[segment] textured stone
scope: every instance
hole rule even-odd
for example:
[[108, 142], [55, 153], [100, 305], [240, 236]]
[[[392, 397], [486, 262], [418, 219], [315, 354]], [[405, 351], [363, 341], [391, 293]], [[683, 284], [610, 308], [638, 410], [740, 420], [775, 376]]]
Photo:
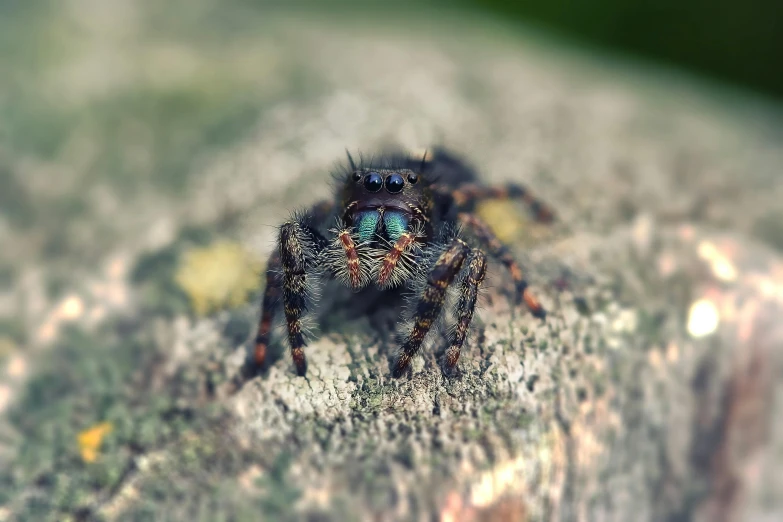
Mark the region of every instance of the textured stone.
[[[160, 249], [175, 233], [155, 234], [155, 223], [212, 227], [210, 239], [238, 241], [260, 257], [272, 252], [275, 228], [292, 211], [329, 195], [329, 171], [345, 148], [370, 152], [391, 142], [416, 150], [439, 143], [459, 152], [476, 165], [487, 183], [522, 182], [558, 211], [558, 220], [550, 229], [527, 222], [523, 208], [503, 207], [516, 227], [507, 236], [549, 314], [545, 324], [511, 306], [499, 292], [506, 274], [493, 264], [478, 318], [461, 356], [459, 376], [445, 379], [437, 363], [435, 339], [414, 363], [412, 376], [391, 380], [389, 362], [396, 347], [371, 322], [341, 306], [325, 306], [318, 335], [308, 347], [308, 377], [296, 377], [277, 329], [269, 368], [231, 396], [228, 381], [208, 398], [235, 414], [214, 433], [186, 433], [166, 447], [138, 457], [138, 465], [122, 483], [87, 499], [95, 510], [113, 520], [150, 504], [159, 518], [188, 518], [202, 499], [173, 495], [164, 506], [138, 492], [147, 481], [179, 488], [238, 470], [231, 486], [212, 490], [227, 513], [240, 519], [317, 517], [336, 520], [754, 520], [782, 518], [783, 427], [780, 349], [783, 344], [783, 262], [772, 222], [783, 193], [779, 177], [783, 123], [780, 109], [743, 94], [725, 92], [660, 71], [565, 50], [551, 42], [493, 25], [426, 13], [389, 26], [351, 17], [341, 21], [273, 13], [238, 31], [242, 44], [229, 49], [202, 37], [201, 24], [191, 19], [193, 58], [256, 87], [266, 103], [253, 128], [236, 143], [200, 152], [175, 195], [148, 188], [117, 202], [111, 221], [97, 215], [69, 231], [79, 240], [104, 230], [107, 260], [121, 250], [135, 260], [153, 243]], [[150, 337], [167, 355], [163, 381], [182, 371], [204, 381], [204, 366], [224, 379], [238, 370], [247, 349], [225, 325], [255, 323], [258, 302], [207, 318], [153, 317], [134, 298], [122, 308], [132, 333]], [[704, 301], [719, 313], [719, 323], [701, 336], [687, 330], [692, 303]], [[172, 54], [131, 24], [144, 55], [165, 64]], [[116, 68], [149, 61], [124, 48], [116, 50]], [[263, 501], [241, 512], [242, 500], [258, 493]], [[200, 58], [197, 42], [221, 59]], [[127, 83], [148, 81], [142, 70], [137, 79], [128, 67]]]

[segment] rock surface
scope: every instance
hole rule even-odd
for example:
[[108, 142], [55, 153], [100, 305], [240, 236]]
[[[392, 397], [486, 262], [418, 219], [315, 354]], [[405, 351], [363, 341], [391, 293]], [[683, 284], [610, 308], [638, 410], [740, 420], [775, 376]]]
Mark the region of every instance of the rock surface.
[[[64, 85], [58, 104], [89, 114], [49, 157], [33, 146], [23, 152], [3, 143], [0, 158], [35, 217], [29, 226], [4, 213], [0, 235], [21, 254], [3, 253], [3, 265], [14, 269], [0, 304], [7, 324], [23, 324], [24, 335], [5, 325], [0, 403], [3, 430], [0, 520], [46, 516], [76, 519], [195, 519], [430, 520], [771, 520], [783, 518], [783, 434], [781, 360], [783, 344], [783, 215], [780, 211], [783, 115], [779, 107], [671, 74], [565, 50], [555, 43], [462, 17], [404, 16], [380, 27], [359, 13], [342, 20], [232, 8], [208, 25], [215, 6], [201, 1], [183, 19], [142, 2], [117, 2], [110, 13], [72, 1], [93, 42], [45, 75], [40, 91]], [[559, 212], [551, 229], [530, 223], [517, 208], [508, 238], [550, 314], [545, 324], [510, 306], [492, 287], [502, 286], [503, 270], [493, 265], [487, 298], [463, 354], [458, 378], [443, 377], [432, 349], [423, 353], [410, 378], [390, 379], [389, 358], [395, 347], [363, 317], [326, 313], [322, 333], [308, 348], [309, 376], [299, 379], [285, 355], [233, 394], [228, 381], [242, 363], [258, 310], [257, 300], [203, 318], [195, 315], [175, 275], [186, 251], [231, 240], [263, 260], [273, 248], [274, 228], [294, 210], [329, 194], [329, 172], [345, 148], [370, 151], [391, 142], [414, 150], [440, 143], [466, 156], [490, 183], [522, 181]], [[75, 434], [106, 421], [113, 426], [95, 463], [81, 462]], [[71, 218], [42, 208], [70, 197], [85, 207]], [[117, 134], [108, 137], [92, 110], [116, 111]], [[109, 143], [123, 156], [119, 168], [103, 162]], [[231, 121], [210, 120], [212, 112], [237, 114]], [[64, 291], [43, 291], [55, 277]]]

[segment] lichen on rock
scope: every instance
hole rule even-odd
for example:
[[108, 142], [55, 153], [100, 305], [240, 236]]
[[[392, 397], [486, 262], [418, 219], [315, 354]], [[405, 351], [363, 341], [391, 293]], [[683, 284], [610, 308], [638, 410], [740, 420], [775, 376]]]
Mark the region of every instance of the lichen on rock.
[[[0, 285], [0, 339], [0, 393], [0, 518], [20, 519], [449, 520], [699, 520], [781, 518], [783, 415], [778, 415], [783, 269], [775, 210], [783, 194], [777, 176], [783, 155], [775, 138], [783, 126], [778, 109], [744, 96], [720, 94], [706, 87], [564, 51], [534, 36], [438, 13], [438, 26], [459, 30], [457, 41], [418, 13], [400, 25], [367, 23], [362, 14], [345, 21], [221, 4], [220, 17], [203, 16], [210, 0], [193, 0], [184, 8], [123, 1], [123, 9], [82, 10], [87, 32], [48, 30], [73, 18], [53, 6], [29, 32], [36, 41], [59, 42], [55, 73], [41, 76], [36, 88], [70, 93], [44, 104], [21, 100], [15, 110], [30, 120], [6, 122], [29, 146], [0, 147], [0, 175], [11, 180], [20, 204], [0, 209], [1, 265], [14, 264]], [[557, 211], [557, 221], [548, 227], [525, 219], [522, 205], [490, 201], [478, 211], [509, 245], [550, 314], [543, 322], [507, 301], [502, 270], [494, 263], [455, 377], [442, 375], [437, 335], [416, 360], [411, 375], [392, 380], [393, 336], [352, 309], [322, 303], [309, 346], [307, 378], [297, 377], [286, 352], [284, 329], [276, 328], [267, 368], [235, 390], [233, 379], [248, 353], [258, 318], [262, 262], [274, 248], [275, 228], [297, 209], [329, 195], [328, 173], [346, 148], [370, 152], [392, 142], [413, 150], [441, 144], [467, 157], [488, 184], [522, 182]], [[129, 268], [110, 277], [128, 296], [89, 322], [92, 290], [106, 284], [103, 268], [118, 258]], [[67, 301], [70, 319], [44, 346], [25, 330]], [[113, 71], [97, 98], [79, 71], [93, 71], [97, 63]], [[113, 431], [88, 432], [89, 457], [80, 454], [79, 433], [108, 422]], [[24, 360], [25, 372], [9, 366]]]
[[262, 264], [257, 260], [252, 258], [240, 244], [221, 241], [210, 245], [185, 251], [175, 275], [176, 282], [186, 293], [196, 314], [205, 315], [210, 312], [227, 308], [234, 308], [246, 302], [249, 295], [258, 289]]

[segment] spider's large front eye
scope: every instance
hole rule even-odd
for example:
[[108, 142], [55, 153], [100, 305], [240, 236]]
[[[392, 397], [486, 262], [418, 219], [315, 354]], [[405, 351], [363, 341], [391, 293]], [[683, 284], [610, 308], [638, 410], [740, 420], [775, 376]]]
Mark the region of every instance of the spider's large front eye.
[[392, 174], [387, 177], [385, 182], [386, 188], [390, 193], [398, 193], [403, 190], [404, 185], [404, 181], [402, 177], [398, 174]]
[[366, 175], [364, 181], [364, 185], [367, 190], [371, 192], [377, 192], [382, 189], [383, 183], [383, 178], [377, 173], [373, 172]]

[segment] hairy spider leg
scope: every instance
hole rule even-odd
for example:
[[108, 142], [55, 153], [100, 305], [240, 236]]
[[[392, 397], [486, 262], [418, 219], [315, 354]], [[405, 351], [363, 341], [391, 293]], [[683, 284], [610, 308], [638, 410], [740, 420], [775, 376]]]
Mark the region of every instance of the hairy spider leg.
[[485, 222], [473, 214], [459, 213], [458, 219], [476, 238], [491, 255], [499, 260], [508, 270], [515, 285], [515, 298], [518, 304], [523, 300], [534, 316], [543, 319], [546, 315], [546, 311], [529, 289], [528, 283], [525, 279], [521, 268], [508, 249], [497, 237]]
[[501, 187], [490, 187], [472, 183], [463, 185], [452, 191], [443, 186], [438, 186], [436, 190], [449, 192], [458, 210], [465, 210], [471, 208], [480, 201], [489, 199], [512, 200], [522, 200], [530, 209], [535, 220], [542, 223], [551, 223], [554, 219], [554, 211], [547, 205], [538, 199], [523, 185], [516, 183], [509, 183]]
[[429, 272], [425, 287], [416, 305], [415, 312], [415, 321], [412, 330], [403, 343], [400, 355], [396, 362], [392, 373], [393, 377], [398, 378], [404, 373], [409, 366], [412, 358], [419, 350], [424, 339], [442, 310], [446, 299], [447, 290], [459, 273], [470, 249], [461, 239], [455, 239], [450, 245], [439, 257]]
[[327, 241], [319, 232], [299, 221], [294, 221], [283, 224], [280, 230], [279, 241], [283, 273], [283, 303], [288, 332], [289, 345], [292, 358], [297, 370], [297, 375], [305, 376], [307, 365], [304, 350], [306, 343], [301, 321], [302, 317], [307, 311], [307, 270], [317, 264], [314, 246], [311, 241], [323, 244]]
[[[280, 298], [283, 294], [284, 286], [283, 268], [281, 254], [282, 248], [280, 244], [270, 256], [265, 274], [265, 288], [262, 301], [261, 312], [256, 336], [252, 362], [256, 369], [261, 368], [265, 362], [271, 334], [275, 312]], [[315, 219], [324, 220], [332, 211], [334, 204], [327, 200], [322, 200], [314, 205], [307, 214]]]
[[447, 370], [453, 369], [456, 365], [470, 325], [473, 317], [480, 287], [485, 278], [487, 261], [484, 253], [477, 249], [473, 249], [469, 258], [467, 272], [463, 278], [459, 300], [456, 307], [457, 325], [451, 345], [447, 350], [445, 360]]
[[270, 256], [265, 274], [266, 284], [263, 296], [260, 319], [256, 336], [253, 357], [253, 362], [257, 368], [262, 367], [265, 361], [271, 333], [275, 309], [282, 292], [281, 259], [279, 250], [275, 250]]

